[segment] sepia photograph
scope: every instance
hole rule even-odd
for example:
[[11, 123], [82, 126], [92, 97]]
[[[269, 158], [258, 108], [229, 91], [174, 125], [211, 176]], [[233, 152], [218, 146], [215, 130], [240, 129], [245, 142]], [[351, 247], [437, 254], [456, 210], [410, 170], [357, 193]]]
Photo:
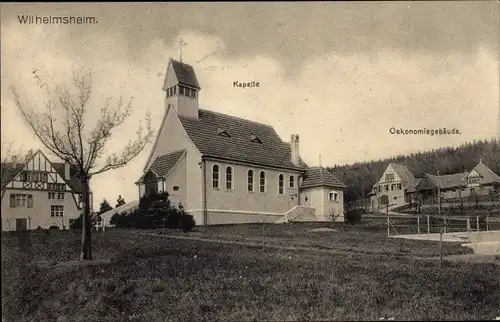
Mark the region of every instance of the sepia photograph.
[[1, 244], [2, 322], [43, 321], [373, 321], [500, 320], [500, 1], [355, 1], [242, 2], [0, 3], [1, 87]]

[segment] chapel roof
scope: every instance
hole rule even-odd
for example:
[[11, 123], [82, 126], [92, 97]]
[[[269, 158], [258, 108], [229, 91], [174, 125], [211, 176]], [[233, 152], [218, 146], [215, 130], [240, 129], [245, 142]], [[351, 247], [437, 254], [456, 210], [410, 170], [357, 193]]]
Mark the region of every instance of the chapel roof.
[[311, 167], [305, 172], [304, 179], [300, 187], [302, 188], [321, 187], [342, 188], [346, 188], [346, 185], [343, 183], [329, 171], [322, 167]]
[[308, 166], [301, 159], [298, 166], [294, 165], [291, 160], [291, 148], [289, 143], [283, 142], [272, 126], [216, 112], [199, 109], [199, 118], [195, 119], [183, 117], [179, 117], [182, 124], [192, 142], [204, 156], [259, 165], [264, 166], [297, 170], [303, 170]]
[[[186, 152], [185, 148], [180, 150], [175, 151], [156, 157], [156, 158], [149, 169], [151, 171], [158, 177], [165, 177], [178, 162], [185, 153]], [[146, 171], [139, 179], [136, 183], [142, 183], [143, 180], [147, 173]]]
[[170, 59], [170, 63], [171, 63], [177, 79], [180, 84], [190, 86], [195, 88], [200, 89], [200, 86], [195, 72], [192, 66], [172, 59]]

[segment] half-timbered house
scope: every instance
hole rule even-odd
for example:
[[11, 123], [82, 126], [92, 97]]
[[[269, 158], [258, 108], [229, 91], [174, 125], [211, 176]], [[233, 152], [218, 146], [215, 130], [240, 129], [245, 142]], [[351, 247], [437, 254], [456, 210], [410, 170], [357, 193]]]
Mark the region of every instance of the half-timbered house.
[[2, 172], [1, 223], [3, 231], [26, 230], [41, 228], [47, 229], [51, 228], [68, 229], [71, 221], [79, 217], [81, 208], [81, 186], [76, 174], [76, 169], [67, 163], [52, 162], [39, 150], [23, 164], [2, 165], [3, 173]]

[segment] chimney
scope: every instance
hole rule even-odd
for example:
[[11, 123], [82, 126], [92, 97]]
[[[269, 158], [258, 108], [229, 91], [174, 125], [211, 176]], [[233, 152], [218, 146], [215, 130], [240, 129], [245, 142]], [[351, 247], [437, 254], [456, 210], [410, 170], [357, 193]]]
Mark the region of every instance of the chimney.
[[299, 150], [299, 135], [297, 134], [292, 134], [291, 136], [291, 140], [290, 144], [291, 148], [291, 160], [294, 165], [298, 166], [300, 165], [299, 162], [300, 157]]
[[64, 174], [65, 180], [70, 180], [70, 164], [67, 162], [64, 163], [65, 167], [64, 170], [65, 170]]

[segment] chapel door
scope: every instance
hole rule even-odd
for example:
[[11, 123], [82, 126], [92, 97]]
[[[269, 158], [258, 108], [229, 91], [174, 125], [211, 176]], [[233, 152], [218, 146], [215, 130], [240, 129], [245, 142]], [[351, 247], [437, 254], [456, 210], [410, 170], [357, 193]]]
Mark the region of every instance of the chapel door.
[[22, 231], [27, 230], [27, 219], [25, 218], [19, 218], [17, 219], [16, 220], [16, 231]]

